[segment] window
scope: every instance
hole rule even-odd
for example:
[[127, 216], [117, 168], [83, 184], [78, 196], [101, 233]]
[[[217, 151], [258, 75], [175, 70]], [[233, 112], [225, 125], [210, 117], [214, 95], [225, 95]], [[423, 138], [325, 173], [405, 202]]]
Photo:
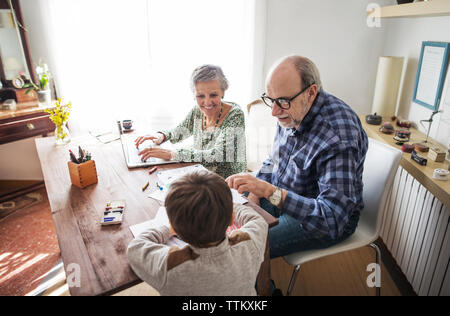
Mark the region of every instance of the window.
[[86, 129], [103, 125], [113, 126], [116, 120], [126, 118], [134, 119], [140, 126], [160, 124], [170, 127], [179, 122], [196, 103], [190, 89], [190, 75], [194, 68], [202, 64], [211, 63], [221, 66], [231, 85], [224, 99], [240, 104], [243, 109], [251, 99], [253, 65], [254, 25], [255, 0], [135, 0], [131, 1], [105, 0], [49, 0], [48, 5], [50, 20], [47, 30], [50, 40], [50, 50], [53, 55], [53, 71], [58, 87], [59, 96], [73, 102], [73, 110], [70, 125]]

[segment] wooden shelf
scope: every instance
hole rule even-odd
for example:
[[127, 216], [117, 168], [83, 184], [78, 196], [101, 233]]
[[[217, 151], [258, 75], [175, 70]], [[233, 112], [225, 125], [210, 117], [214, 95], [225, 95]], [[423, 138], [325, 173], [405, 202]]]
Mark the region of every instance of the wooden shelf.
[[430, 0], [428, 1], [411, 3], [398, 5], [388, 6], [381, 7], [380, 10], [373, 10], [367, 13], [369, 17], [378, 18], [388, 18], [411, 17], [420, 17], [443, 16], [450, 15], [450, 0]]
[[[429, 161], [425, 167], [418, 164], [411, 159], [411, 154], [407, 153], [402, 153], [401, 166], [407, 171], [425, 187], [449, 209], [450, 209], [450, 180], [444, 181], [440, 181], [432, 178], [434, 170], [437, 168], [448, 169], [449, 163], [448, 161], [440, 162], [433, 162], [427, 155], [427, 153], [418, 153]], [[379, 132], [380, 125], [370, 125], [365, 122], [365, 115], [359, 115], [362, 125], [368, 136], [372, 138], [390, 145], [395, 148], [400, 149], [400, 146], [395, 145], [395, 140], [393, 139], [393, 135], [389, 135]], [[413, 128], [410, 128], [411, 136], [409, 143], [423, 142], [426, 137], [423, 133]], [[446, 152], [447, 148], [437, 142], [433, 139], [429, 138], [428, 142], [434, 146], [432, 147], [437, 147]], [[387, 118], [383, 118], [383, 122], [391, 122]], [[395, 126], [395, 121], [391, 123]], [[399, 129], [396, 125], [395, 129]]]

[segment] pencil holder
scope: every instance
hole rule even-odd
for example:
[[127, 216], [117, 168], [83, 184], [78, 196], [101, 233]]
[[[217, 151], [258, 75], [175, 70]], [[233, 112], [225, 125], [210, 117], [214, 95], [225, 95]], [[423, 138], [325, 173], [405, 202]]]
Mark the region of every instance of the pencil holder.
[[98, 182], [97, 172], [94, 160], [90, 160], [81, 164], [77, 164], [71, 161], [68, 162], [68, 166], [71, 180], [72, 184], [80, 188], [84, 188], [90, 185]]

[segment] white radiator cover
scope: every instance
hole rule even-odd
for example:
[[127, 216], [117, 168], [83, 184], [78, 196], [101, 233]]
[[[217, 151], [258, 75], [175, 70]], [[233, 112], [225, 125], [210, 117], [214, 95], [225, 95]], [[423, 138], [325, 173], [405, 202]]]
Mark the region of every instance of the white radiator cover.
[[421, 296], [450, 296], [450, 271], [449, 267], [450, 249], [450, 233], [449, 220], [450, 210], [444, 205], [403, 168], [399, 166], [393, 185], [391, 193], [386, 205], [381, 232], [381, 237], [394, 258], [416, 293]]

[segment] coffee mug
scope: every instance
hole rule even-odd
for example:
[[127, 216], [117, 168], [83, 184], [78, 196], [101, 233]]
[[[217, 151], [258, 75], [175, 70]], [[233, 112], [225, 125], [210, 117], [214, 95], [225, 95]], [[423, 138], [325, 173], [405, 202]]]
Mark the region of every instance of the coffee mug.
[[129, 129], [133, 128], [132, 127], [133, 121], [131, 120], [123, 120], [122, 123], [123, 128], [128, 130]]

